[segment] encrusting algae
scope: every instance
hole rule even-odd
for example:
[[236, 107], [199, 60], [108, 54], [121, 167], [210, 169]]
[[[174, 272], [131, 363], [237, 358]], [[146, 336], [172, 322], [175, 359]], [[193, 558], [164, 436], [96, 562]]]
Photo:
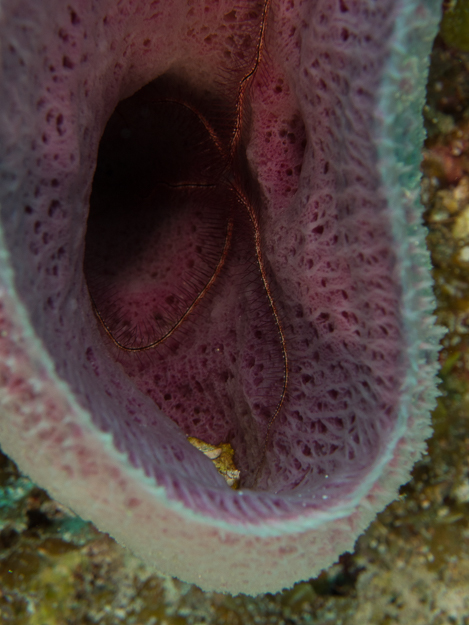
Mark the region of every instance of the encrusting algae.
[[462, 51], [469, 52], [469, 4], [468, 0], [450, 0], [443, 18], [440, 30], [441, 36], [448, 45], [455, 47]]

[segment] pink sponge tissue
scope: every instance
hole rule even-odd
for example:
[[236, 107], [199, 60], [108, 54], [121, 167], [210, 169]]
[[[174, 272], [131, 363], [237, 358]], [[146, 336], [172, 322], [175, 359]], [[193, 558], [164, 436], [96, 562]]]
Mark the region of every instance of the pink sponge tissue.
[[[430, 48], [439, 17], [437, 0], [241, 0], [233, 5], [227, 0], [100, 0], [3, 0], [0, 13], [0, 444], [26, 474], [82, 517], [92, 521], [157, 569], [210, 590], [253, 594], [276, 591], [317, 574], [353, 546], [357, 537], [406, 481], [430, 434], [429, 415], [436, 396], [435, 376], [440, 330], [434, 325], [431, 283], [419, 201], [419, 153], [423, 137], [421, 113]], [[231, 448], [239, 478], [235, 489], [188, 437]]]

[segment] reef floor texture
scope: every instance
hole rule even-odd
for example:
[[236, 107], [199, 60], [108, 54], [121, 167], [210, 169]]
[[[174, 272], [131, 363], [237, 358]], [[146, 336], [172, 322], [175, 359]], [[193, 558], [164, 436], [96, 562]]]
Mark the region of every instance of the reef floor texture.
[[399, 499], [386, 508], [359, 539], [354, 552], [346, 555], [316, 578], [296, 584], [291, 590], [252, 598], [241, 594], [236, 597], [201, 590], [195, 586], [158, 575], [103, 533], [73, 515], [17, 471], [15, 464], [3, 455], [0, 459], [0, 622], [15, 625], [114, 625], [119, 622], [131, 625], [240, 624], [303, 624], [365, 625], [370, 624], [469, 625], [469, 177], [469, 54], [451, 46], [451, 39], [438, 37], [434, 48], [425, 114], [428, 137], [423, 154], [422, 195], [433, 263], [439, 322], [448, 328], [441, 354], [441, 396], [433, 416], [434, 434], [428, 445], [428, 452], [414, 469], [411, 482], [401, 488]]

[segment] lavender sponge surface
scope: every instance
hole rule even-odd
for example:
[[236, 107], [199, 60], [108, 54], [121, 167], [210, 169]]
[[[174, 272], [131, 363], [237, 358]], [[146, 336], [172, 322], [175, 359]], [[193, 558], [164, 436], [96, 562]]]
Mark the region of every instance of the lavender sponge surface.
[[[189, 160], [182, 179], [193, 176], [200, 189], [189, 194], [168, 193], [140, 183], [136, 167], [132, 189], [97, 197], [94, 180], [101, 140], [118, 102], [130, 102], [136, 93], [158, 77], [177, 76], [177, 97], [193, 99], [199, 121], [208, 117], [222, 146], [229, 145], [220, 122], [239, 108], [236, 85], [242, 78], [245, 51], [264, 7], [246, 2], [237, 8], [202, 2], [187, 12], [184, 3], [7, 3], [1, 9], [2, 443], [21, 468], [82, 516], [91, 519], [158, 568], [211, 589], [255, 593], [290, 585], [312, 575], [348, 549], [378, 511], [394, 497], [429, 435], [429, 413], [436, 394], [434, 379], [440, 330], [435, 328], [428, 256], [420, 223], [418, 156], [423, 136], [421, 111], [429, 50], [438, 20], [437, 2], [272, 2], [266, 22], [264, 52], [248, 93], [237, 175], [256, 208], [263, 265], [276, 305], [288, 356], [288, 386], [250, 219], [235, 211], [233, 241], [222, 272], [175, 340], [141, 356], [122, 354], [99, 324], [90, 299], [94, 287], [111, 325], [127, 339], [129, 319], [138, 319], [133, 346], [153, 335], [144, 312], [155, 303], [166, 302], [169, 318], [181, 314], [171, 298], [176, 294], [182, 309], [193, 299], [223, 250], [227, 205], [240, 199], [221, 186], [214, 198], [200, 193], [201, 180], [212, 182], [210, 150], [222, 149], [207, 131], [208, 123], [199, 128], [206, 152]], [[216, 444], [229, 441], [241, 472], [241, 490], [229, 489], [210, 461], [186, 441], [188, 434]], [[179, 152], [156, 147], [157, 185], [172, 183], [161, 163]], [[127, 121], [111, 137], [112, 151], [125, 153]], [[184, 138], [184, 124], [171, 110], [159, 114]], [[233, 563], [229, 573], [208, 555], [215, 549]], [[281, 396], [282, 408], [272, 423], [268, 422]], [[154, 122], [155, 144], [164, 129]], [[155, 225], [152, 205], [160, 206]]]

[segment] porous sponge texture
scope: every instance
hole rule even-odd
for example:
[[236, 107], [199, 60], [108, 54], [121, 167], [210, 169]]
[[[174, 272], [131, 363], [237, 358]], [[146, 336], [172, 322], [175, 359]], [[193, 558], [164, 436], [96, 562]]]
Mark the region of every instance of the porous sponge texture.
[[[385, 3], [371, 11], [364, 4], [304, 5], [292, 12], [280, 5], [275, 8], [265, 44], [265, 54], [249, 96], [253, 112], [249, 156], [265, 196], [260, 215], [264, 245], [267, 250], [275, 300], [279, 302], [289, 362], [289, 379], [283, 409], [271, 428], [265, 468], [259, 485], [268, 491], [283, 492], [293, 499], [308, 497], [310, 505], [324, 505], [324, 501], [351, 495], [390, 441], [396, 421], [406, 363], [405, 340], [400, 317], [400, 290], [390, 222], [376, 164], [372, 111], [391, 32], [393, 4]], [[234, 446], [243, 476], [255, 473], [266, 437], [266, 423], [282, 393], [281, 355], [268, 307], [259, 278], [251, 298], [248, 287], [253, 278], [245, 242], [252, 247], [246, 225], [237, 236], [230, 262], [211, 296], [209, 314], [198, 313], [197, 325], [184, 332], [184, 340], [173, 349], [145, 355], [144, 360], [122, 356], [119, 360], [140, 390], [154, 399], [158, 407], [180, 425], [184, 432], [216, 443], [228, 439]], [[311, 26], [284, 40], [301, 18]], [[374, 28], [362, 26], [367, 19]]]
[[[260, 218], [269, 278], [278, 304], [289, 355], [289, 384], [284, 409], [275, 423], [259, 491], [240, 497], [226, 486], [208, 461], [186, 443], [183, 432], [165, 415], [165, 403], [172, 402], [172, 388], [187, 386], [188, 401], [207, 401], [206, 385], [213, 387], [219, 404], [205, 406], [195, 432], [210, 437], [230, 437], [237, 446], [241, 469], [252, 471], [261, 446], [264, 421], [255, 422], [257, 393], [270, 357], [257, 333], [276, 331], [252, 314], [245, 323], [238, 313], [253, 308], [245, 274], [233, 268], [214, 295], [208, 317], [185, 345], [179, 366], [157, 365], [169, 381], [168, 396], [158, 409], [151, 397], [129, 381], [100, 334], [92, 312], [82, 272], [83, 248], [89, 194], [100, 135], [116, 103], [150, 80], [174, 66], [196, 83], [218, 88], [211, 78], [218, 58], [241, 55], [243, 37], [234, 34], [232, 13], [217, 3], [202, 3], [190, 9], [152, 2], [100, 3], [98, 16], [84, 0], [71, 6], [60, 3], [36, 6], [11, 2], [4, 7], [4, 59], [2, 144], [5, 151], [2, 193], [2, 222], [15, 273], [15, 288], [28, 310], [33, 327], [54, 360], [56, 370], [100, 431], [112, 433], [115, 445], [127, 460], [164, 487], [167, 495], [203, 517], [235, 526], [250, 523], [261, 533], [263, 519], [291, 521], [297, 529], [308, 525], [318, 509], [339, 517], [379, 475], [373, 470], [391, 455], [401, 421], [402, 390], [409, 365], [409, 336], [402, 304], [402, 259], [392, 214], [402, 208], [389, 202], [378, 165], [377, 97], [392, 44], [393, 26], [402, 6], [397, 2], [324, 1], [300, 3], [273, 3], [262, 66], [251, 91], [252, 127], [247, 153], [265, 198]], [[194, 414], [182, 409], [178, 423], [187, 431], [194, 425]], [[237, 251], [241, 266], [246, 252], [243, 238]], [[271, 384], [278, 388], [277, 370]], [[200, 390], [194, 381], [204, 377]]]
[[[302, 484], [295, 491], [304, 495], [304, 488], [330, 483], [331, 475], [337, 477], [335, 487], [345, 495], [369, 468], [387, 444], [397, 419], [402, 382], [407, 362], [401, 311], [401, 293], [389, 212], [376, 165], [377, 157], [373, 111], [391, 36], [395, 3], [385, 1], [371, 7], [368, 3], [324, 2], [304, 7], [303, 21], [310, 25], [306, 30], [296, 30], [293, 15], [286, 9], [279, 19], [279, 31], [294, 33], [287, 43], [288, 55], [282, 49], [282, 73], [269, 83], [260, 77], [255, 108], [255, 135], [250, 151], [271, 209], [265, 219], [265, 240], [273, 273], [284, 296], [283, 313], [287, 330], [292, 334], [289, 344], [292, 372], [286, 410], [271, 452], [272, 482]], [[271, 65], [276, 64], [275, 47], [271, 53]]]

